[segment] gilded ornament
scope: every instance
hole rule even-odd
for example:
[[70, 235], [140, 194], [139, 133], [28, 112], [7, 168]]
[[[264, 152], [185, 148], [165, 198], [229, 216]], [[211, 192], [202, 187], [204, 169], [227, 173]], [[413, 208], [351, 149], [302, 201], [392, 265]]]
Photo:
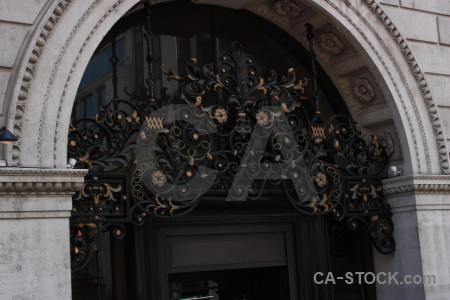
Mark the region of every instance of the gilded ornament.
[[160, 170], [156, 170], [158, 171], [153, 172], [152, 177], [152, 183], [160, 187], [164, 185], [167, 181], [167, 178], [165, 174], [163, 174]]
[[328, 183], [326, 174], [320, 172], [316, 174], [315, 178], [315, 182], [317, 186], [322, 187], [326, 186], [327, 184]]
[[217, 108], [214, 113], [214, 116], [216, 120], [220, 123], [223, 123], [227, 121], [228, 119], [228, 117], [225, 109], [223, 108]]
[[271, 121], [272, 117], [268, 112], [260, 110], [256, 115], [256, 119], [258, 124], [261, 126], [267, 126]]

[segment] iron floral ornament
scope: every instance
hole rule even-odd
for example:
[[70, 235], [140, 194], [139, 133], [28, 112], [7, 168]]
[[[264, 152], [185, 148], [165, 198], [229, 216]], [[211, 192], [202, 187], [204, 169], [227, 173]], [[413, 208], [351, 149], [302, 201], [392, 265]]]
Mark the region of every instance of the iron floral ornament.
[[[298, 80], [294, 69], [289, 69], [286, 76], [278, 76], [274, 70], [264, 76], [257, 70], [254, 58], [244, 52], [240, 43], [233, 42], [230, 51], [221, 53], [216, 70], [191, 59], [187, 62], [186, 76], [182, 77], [169, 70], [163, 70], [169, 79], [179, 82], [178, 99], [186, 104], [165, 105], [165, 100], [155, 99], [149, 95], [132, 93], [130, 100], [114, 99], [102, 108], [94, 119], [73, 120], [69, 134], [69, 155], [77, 159], [80, 165], [91, 169], [84, 189], [73, 198], [78, 210], [73, 212], [74, 236], [78, 251], [72, 254], [82, 263], [81, 257], [89, 257], [89, 245], [95, 246], [95, 230], [113, 230], [113, 236], [124, 237], [124, 223], [143, 224], [148, 216], [159, 217], [175, 217], [191, 213], [205, 197], [215, 198], [221, 201], [255, 201], [267, 198], [287, 199], [299, 213], [311, 215], [329, 215], [355, 229], [362, 223], [370, 233], [375, 247], [382, 253], [392, 253], [395, 248], [390, 208], [382, 199], [381, 184], [390, 153], [384, 140], [375, 135], [368, 140], [363, 138], [351, 118], [345, 115], [335, 115], [323, 121], [319, 112], [310, 113], [310, 102], [305, 95], [306, 79]], [[79, 224], [86, 224], [87, 228], [81, 228]]]
[[[377, 177], [385, 168], [389, 154], [375, 134], [370, 141], [363, 140], [352, 119], [344, 115], [335, 115], [326, 122], [321, 119], [318, 112], [310, 119], [304, 104], [307, 99], [304, 94], [306, 80], [297, 80], [294, 69], [289, 69], [287, 76], [279, 77], [273, 70], [266, 79], [258, 73], [253, 57], [245, 53], [238, 42], [234, 42], [229, 52], [222, 53], [216, 72], [205, 66], [200, 66], [195, 58], [187, 62], [187, 76], [183, 78], [169, 70], [163, 70], [170, 80], [180, 81], [179, 94], [188, 105], [168, 108], [154, 112], [149, 119], [155, 118], [164, 119], [164, 126], [158, 129], [144, 124], [139, 135], [147, 137], [138, 141], [138, 158], [147, 168], [138, 165], [137, 172], [141, 176], [134, 187], [141, 191], [146, 189], [159, 196], [157, 201], [144, 201], [140, 208], [147, 214], [162, 216], [184, 215], [195, 208], [202, 197], [217, 195], [230, 201], [258, 200], [265, 197], [265, 191], [277, 189], [302, 213], [313, 215], [332, 215], [339, 220], [352, 218], [350, 227], [354, 229], [357, 220], [373, 229], [372, 215], [390, 216], [389, 207], [383, 203], [381, 196], [381, 178]], [[395, 244], [392, 238], [392, 222], [383, 223], [383, 242], [376, 242], [377, 248], [384, 253], [393, 251]], [[160, 171], [168, 177], [164, 186], [154, 184], [150, 178]], [[216, 96], [216, 103], [206, 105], [204, 99], [211, 99], [211, 94]]]

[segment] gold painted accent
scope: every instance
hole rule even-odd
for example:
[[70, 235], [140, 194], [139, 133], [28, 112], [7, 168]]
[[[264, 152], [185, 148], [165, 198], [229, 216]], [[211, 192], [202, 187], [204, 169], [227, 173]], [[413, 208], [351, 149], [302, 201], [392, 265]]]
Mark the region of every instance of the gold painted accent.
[[146, 139], [146, 135], [144, 131], [141, 131], [139, 134], [139, 136], [141, 140], [145, 140]]
[[186, 174], [187, 177], [192, 177], [193, 174], [192, 171], [187, 171]]
[[214, 85], [214, 91], [217, 91], [217, 89], [223, 87], [223, 84], [218, 83]]
[[167, 181], [167, 176], [160, 171], [161, 170], [156, 170], [152, 175], [152, 183], [160, 187], [164, 185]]
[[325, 127], [323, 126], [311, 126], [312, 132], [313, 130], [312, 134], [314, 138], [325, 138]]
[[183, 79], [179, 76], [174, 74], [172, 75], [170, 75], [169, 78], [177, 81], [181, 81]]
[[257, 122], [260, 126], [264, 126], [268, 125], [270, 121], [270, 117], [269, 113], [261, 110], [256, 114], [256, 118]]
[[317, 212], [318, 208], [314, 205], [312, 204], [308, 206], [314, 211], [312, 212]]
[[315, 177], [315, 181], [317, 185], [317, 186], [322, 187], [326, 186], [328, 182], [326, 174], [325, 174], [321, 172], [317, 173]]
[[202, 96], [197, 96], [196, 99], [196, 101], [194, 105], [197, 107], [199, 107], [201, 105], [202, 101]]
[[223, 123], [227, 121], [228, 119], [227, 113], [225, 109], [223, 108], [217, 108], [214, 112], [214, 117], [219, 123]]
[[147, 128], [150, 129], [162, 129], [163, 127], [163, 117], [151, 117], [145, 116], [145, 119], [147, 123]]
[[70, 140], [70, 144], [73, 148], [74, 147], [77, 145], [76, 141], [72, 140], [71, 142]]
[[258, 90], [261, 91], [266, 95], [268, 91], [267, 90], [265, 87], [259, 87]]
[[189, 159], [189, 165], [192, 166], [194, 165], [195, 161], [194, 162], [194, 157], [191, 156]]
[[371, 190], [371, 194], [370, 194], [372, 198], [376, 198], [380, 196], [379, 195], [378, 193], [381, 189], [382, 188], [377, 188], [373, 185], [371, 184], [370, 186]]
[[340, 147], [340, 145], [339, 140], [338, 142], [335, 138], [333, 141], [333, 148], [335, 149], [339, 149]]
[[78, 161], [85, 165], [89, 168], [93, 167], [92, 166], [92, 162], [89, 159], [89, 153], [86, 153], [84, 156], [79, 158]]
[[196, 133], [193, 134], [193, 139], [197, 140], [199, 137], [200, 136]]
[[321, 204], [321, 205], [324, 209], [325, 211], [329, 210], [329, 205], [328, 205], [324, 203]]
[[211, 154], [209, 153], [207, 153], [206, 156], [208, 160], [212, 160], [213, 158]]

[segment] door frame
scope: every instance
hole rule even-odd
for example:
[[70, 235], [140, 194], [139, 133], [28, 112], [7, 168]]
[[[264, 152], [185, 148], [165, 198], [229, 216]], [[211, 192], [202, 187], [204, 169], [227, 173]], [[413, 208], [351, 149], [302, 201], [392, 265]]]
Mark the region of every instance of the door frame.
[[149, 242], [144, 247], [145, 259], [147, 263], [144, 272], [147, 276], [137, 279], [150, 297], [143, 297], [147, 299], [166, 299], [168, 292], [168, 273], [166, 269], [167, 255], [165, 251], [165, 237], [172, 235], [195, 235], [210, 234], [215, 232], [224, 233], [249, 233], [253, 231], [257, 233], [266, 232], [283, 232], [285, 239], [286, 263], [288, 272], [291, 300], [332, 299], [332, 287], [325, 285], [316, 285], [313, 281], [314, 272], [321, 272], [325, 273], [331, 270], [330, 265], [330, 253], [328, 245], [328, 237], [326, 223], [326, 219], [321, 217], [307, 217], [291, 211], [273, 214], [265, 213], [232, 215], [224, 214], [205, 216], [200, 213], [190, 216], [173, 220], [161, 219], [152, 219], [145, 228], [142, 234], [150, 236]]

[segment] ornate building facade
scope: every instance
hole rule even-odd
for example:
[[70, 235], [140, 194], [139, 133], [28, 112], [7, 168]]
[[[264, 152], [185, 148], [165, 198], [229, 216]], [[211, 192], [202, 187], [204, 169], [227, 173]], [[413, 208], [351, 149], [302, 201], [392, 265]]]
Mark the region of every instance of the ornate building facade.
[[[96, 294], [99, 299], [182, 299], [189, 291], [185, 276], [198, 278], [196, 289], [219, 290], [226, 277], [246, 278], [264, 274], [275, 299], [448, 299], [450, 295], [450, 167], [449, 162], [450, 104], [450, 0], [237, 0], [148, 1], [149, 8], [140, 0], [82, 0], [28, 1], [3, 1], [0, 5], [0, 25], [3, 43], [0, 47], [0, 124], [10, 130], [19, 140], [0, 146], [0, 299], [76, 299]], [[287, 114], [299, 108], [312, 117], [295, 116], [295, 121], [305, 125], [305, 131], [294, 131], [298, 146], [309, 150], [300, 154], [310, 165], [323, 149], [329, 157], [319, 159], [320, 167], [310, 168], [314, 187], [324, 188], [319, 203], [305, 206], [286, 196], [297, 211], [270, 202], [278, 196], [275, 183], [256, 197], [250, 187], [248, 198], [266, 198], [267, 205], [224, 205], [219, 203], [228, 196], [217, 188], [210, 206], [183, 202], [184, 192], [172, 199], [157, 188], [173, 180], [171, 171], [140, 168], [139, 154], [123, 154], [126, 146], [144, 145], [148, 137], [164, 127], [151, 117], [148, 108], [160, 103], [171, 93], [177, 93], [191, 106], [203, 109], [222, 137], [229, 128], [220, 124], [233, 120], [233, 131], [249, 141], [246, 125], [268, 127], [277, 113], [247, 109], [239, 99], [252, 99], [255, 103], [269, 94]], [[313, 273], [330, 271], [398, 272], [402, 276], [432, 276], [436, 281], [408, 285], [376, 283], [353, 288], [347, 294], [338, 286], [313, 284]], [[313, 118], [320, 94], [323, 120], [347, 113], [359, 126], [354, 134], [371, 156], [351, 164], [343, 146], [351, 139], [341, 137], [343, 126]], [[223, 96], [219, 90], [228, 88], [228, 60], [237, 61], [233, 73], [244, 65], [249, 70], [246, 93], [235, 87], [226, 106], [211, 105], [204, 93], [217, 91], [219, 101]], [[105, 146], [120, 147], [121, 155], [102, 148], [85, 133], [74, 122], [89, 116], [100, 124], [107, 124], [113, 138]], [[333, 255], [334, 223], [314, 214], [333, 215], [351, 228], [361, 221], [368, 229], [366, 233], [359, 229], [342, 241], [348, 255]], [[210, 149], [199, 156], [188, 150], [182, 176], [192, 177], [204, 161], [216, 162], [216, 171], [221, 171], [220, 161]], [[129, 111], [116, 107], [111, 113], [112, 123], [122, 120], [128, 126], [118, 133], [106, 119], [113, 102], [129, 96], [133, 108]], [[138, 171], [149, 176], [157, 191], [139, 198], [136, 186], [152, 189], [139, 181]], [[104, 225], [104, 235], [92, 240], [78, 238], [94, 227], [100, 234]], [[160, 218], [163, 213], [169, 216], [198, 207], [193, 216]], [[257, 293], [240, 292], [240, 299], [265, 299]], [[282, 66], [283, 78], [270, 77], [272, 66]], [[241, 62], [235, 55], [251, 48], [253, 56]], [[191, 59], [194, 55], [219, 67], [202, 69], [203, 62]], [[145, 94], [128, 92], [125, 88], [148, 86]], [[341, 189], [337, 197], [334, 186], [325, 191], [328, 182], [334, 178]], [[289, 68], [294, 67], [309, 80], [300, 82]], [[230, 148], [225, 164], [235, 164], [228, 158], [244, 149]], [[274, 161], [280, 161], [276, 142], [270, 152]], [[206, 297], [221, 299], [234, 296], [216, 292]], [[89, 74], [102, 70], [102, 61], [111, 64], [89, 81]], [[253, 57], [261, 70], [264, 75], [253, 74]], [[87, 197], [95, 206], [83, 206], [82, 197]], [[169, 135], [167, 142], [156, 141], [161, 148], [175, 138]], [[386, 160], [377, 172], [373, 170], [385, 155]], [[86, 274], [78, 274], [77, 258]], [[181, 75], [185, 61], [189, 64], [187, 74]], [[314, 36], [309, 32], [305, 24], [314, 25]], [[168, 129], [174, 136], [179, 128], [174, 125]], [[306, 99], [317, 100], [315, 105], [303, 104]], [[207, 121], [196, 120], [197, 131]], [[328, 151], [316, 145], [330, 142]], [[108, 152], [107, 158], [97, 158], [100, 151]], [[258, 96], [251, 94], [253, 84], [257, 85]], [[116, 141], [127, 131], [124, 144]], [[283, 278], [283, 283], [273, 285], [274, 278]], [[86, 154], [77, 148], [88, 143]], [[294, 170], [295, 160], [285, 158]], [[215, 250], [225, 247], [229, 256]], [[110, 214], [98, 202], [107, 203]], [[372, 140], [359, 139], [359, 132]], [[245, 164], [244, 153], [237, 165]], [[109, 166], [123, 163], [122, 169]], [[236, 191], [225, 183], [226, 191]], [[236, 74], [234, 81], [245, 82]], [[288, 185], [283, 191], [297, 189]], [[227, 42], [238, 39], [242, 44]], [[283, 139], [288, 148], [289, 137]]]

